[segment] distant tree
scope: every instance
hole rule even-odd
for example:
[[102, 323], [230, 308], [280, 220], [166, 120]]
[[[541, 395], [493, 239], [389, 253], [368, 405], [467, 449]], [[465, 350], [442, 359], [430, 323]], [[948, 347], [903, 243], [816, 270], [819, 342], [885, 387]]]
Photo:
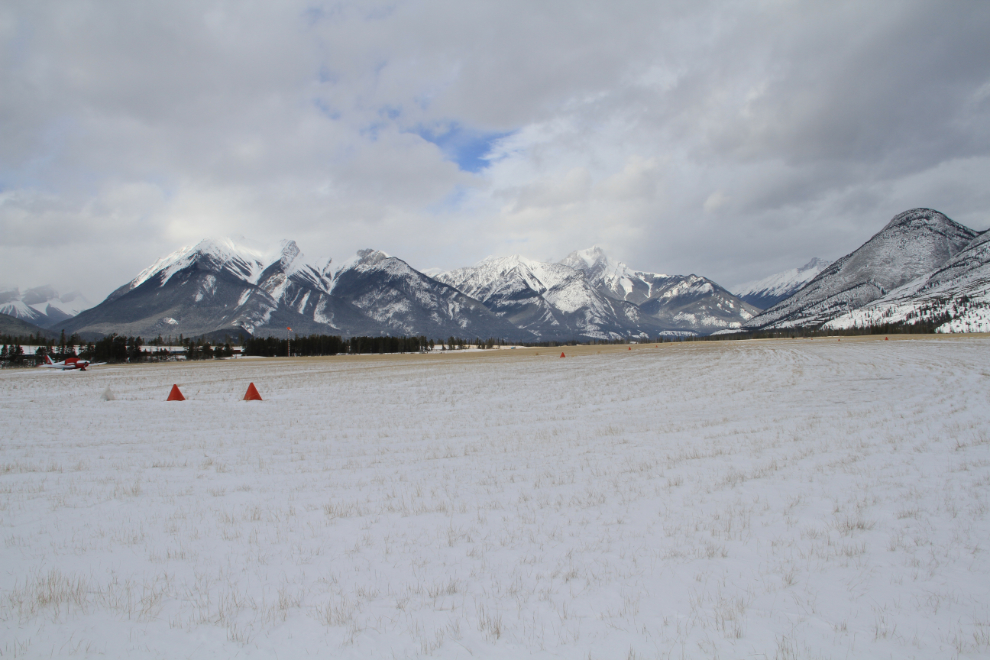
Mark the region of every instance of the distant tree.
[[138, 362], [142, 360], [142, 352], [143, 340], [139, 335], [138, 337], [128, 337], [126, 341], [126, 359], [131, 362]]

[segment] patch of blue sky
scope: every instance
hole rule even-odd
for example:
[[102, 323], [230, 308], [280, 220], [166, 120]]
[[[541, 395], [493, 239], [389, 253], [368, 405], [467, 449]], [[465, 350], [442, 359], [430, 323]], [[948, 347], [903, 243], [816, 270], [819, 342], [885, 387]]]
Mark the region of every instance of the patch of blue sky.
[[399, 106], [387, 105], [379, 109], [379, 116], [385, 117], [391, 120], [396, 120], [401, 116], [402, 112], [402, 108]]
[[317, 77], [318, 81], [323, 84], [337, 84], [339, 81], [339, 75], [328, 67], [324, 65], [320, 67]]
[[401, 116], [402, 110], [400, 106], [390, 106], [384, 106], [378, 110], [379, 121], [372, 122], [360, 129], [360, 134], [374, 142], [378, 140], [379, 135], [384, 129], [394, 125], [397, 119]]
[[331, 106], [323, 99], [318, 98], [313, 101], [314, 105], [322, 115], [332, 120], [336, 121], [341, 118], [341, 114], [339, 110]]
[[491, 164], [490, 156], [493, 146], [496, 142], [509, 136], [511, 132], [484, 131], [467, 127], [457, 122], [448, 122], [428, 127], [420, 126], [411, 131], [425, 140], [438, 146], [448, 160], [456, 163], [461, 170], [473, 173], [480, 172]]
[[374, 142], [377, 142], [380, 132], [387, 128], [388, 124], [382, 120], [377, 122], [373, 122], [363, 127], [359, 131], [360, 135]]

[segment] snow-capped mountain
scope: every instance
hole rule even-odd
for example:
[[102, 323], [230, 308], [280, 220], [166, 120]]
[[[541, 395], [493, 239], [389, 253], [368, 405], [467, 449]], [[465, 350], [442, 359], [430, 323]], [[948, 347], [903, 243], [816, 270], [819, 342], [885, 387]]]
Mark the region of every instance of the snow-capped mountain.
[[709, 279], [695, 275], [667, 275], [633, 270], [621, 262], [612, 261], [601, 247], [595, 246], [589, 249], [573, 252], [560, 262], [583, 272], [592, 287], [607, 297], [637, 305], [640, 314], [650, 317], [666, 330], [682, 330], [705, 334], [724, 329], [736, 329], [759, 313], [759, 309], [750, 305]]
[[600, 246], [594, 246], [590, 248], [573, 252], [559, 262], [564, 265], [583, 272], [590, 283], [598, 290], [611, 298], [639, 304], [653, 298], [655, 284], [662, 285], [672, 278], [665, 275], [634, 271], [621, 262], [612, 261]]
[[823, 326], [828, 329], [843, 329], [901, 323], [911, 324], [921, 321], [935, 322], [935, 332], [990, 332], [990, 232], [984, 232], [975, 238], [960, 252], [935, 271], [894, 290], [872, 303], [831, 320]]
[[809, 262], [799, 268], [790, 269], [764, 278], [739, 285], [735, 289], [735, 295], [744, 301], [761, 310], [766, 310], [788, 298], [813, 279], [833, 262], [813, 257]]
[[633, 270], [624, 264], [610, 259], [602, 248], [597, 246], [571, 253], [558, 263], [545, 263], [518, 256], [485, 259], [475, 266], [442, 273], [436, 277], [484, 303], [491, 311], [542, 338], [580, 337], [602, 339], [656, 335], [666, 332], [705, 334], [722, 329], [739, 327], [758, 312], [715, 283], [700, 276], [672, 276]]
[[61, 296], [52, 286], [46, 285], [22, 291], [16, 288], [0, 292], [0, 313], [15, 317], [44, 328], [51, 328], [93, 306], [78, 290]]
[[486, 259], [477, 265], [428, 276], [402, 260], [375, 250], [363, 250], [341, 263], [322, 259], [316, 267], [308, 262], [294, 241], [284, 241], [273, 251], [258, 250], [226, 238], [204, 240], [159, 259], [96, 306], [61, 324], [69, 332], [93, 335], [115, 333], [148, 337], [248, 332], [254, 335], [281, 335], [288, 326], [300, 334], [382, 335], [425, 335], [429, 337], [498, 337], [519, 341], [653, 337], [666, 333], [704, 334], [740, 328], [759, 311], [709, 279], [695, 275], [668, 275], [634, 270], [610, 258], [599, 246], [572, 253], [558, 263], [545, 263], [518, 256]]
[[879, 232], [858, 249], [834, 262], [793, 295], [745, 324], [748, 329], [761, 329], [799, 327], [816, 327], [868, 304], [887, 295], [894, 290], [937, 270], [962, 251], [977, 236], [976, 232], [951, 220], [939, 212], [929, 209], [914, 209], [897, 215]]
[[198, 335], [227, 329], [233, 334], [242, 328], [252, 333], [261, 326], [285, 327], [302, 320], [297, 314], [280, 309], [279, 302], [262, 285], [271, 286], [271, 279], [293, 274], [292, 264], [299, 251], [293, 242], [285, 242], [276, 254], [267, 254], [236, 243], [229, 239], [206, 239], [192, 246], [186, 246], [159, 260], [112, 293], [103, 302], [69, 321], [68, 328], [79, 333], [140, 335], [145, 337], [160, 335]]
[[334, 271], [329, 289], [331, 304], [326, 313], [326, 322], [346, 335], [421, 335], [444, 338], [451, 336], [474, 338], [503, 337], [518, 340], [533, 340], [533, 335], [494, 315], [480, 302], [443, 282], [433, 279], [414, 269], [402, 260], [371, 249], [361, 251]]
[[283, 241], [275, 252], [256, 251], [227, 239], [207, 239], [164, 257], [114, 292], [99, 305], [71, 320], [66, 327], [81, 333], [106, 334], [110, 332], [145, 336], [213, 333], [246, 331], [256, 335], [281, 334], [290, 326], [297, 334], [427, 334], [432, 337], [496, 335], [518, 339], [533, 337], [491, 314], [484, 306], [452, 288], [417, 272], [399, 259], [368, 249], [337, 267], [329, 259], [321, 268], [307, 264], [295, 241]]
[[564, 264], [544, 263], [518, 256], [485, 259], [475, 266], [458, 269], [437, 275], [436, 279], [452, 286], [482, 303], [496, 315], [542, 339], [575, 338], [581, 337], [603, 339], [655, 334], [660, 328], [650, 319], [641, 314], [637, 306], [602, 294], [589, 281], [584, 272]]

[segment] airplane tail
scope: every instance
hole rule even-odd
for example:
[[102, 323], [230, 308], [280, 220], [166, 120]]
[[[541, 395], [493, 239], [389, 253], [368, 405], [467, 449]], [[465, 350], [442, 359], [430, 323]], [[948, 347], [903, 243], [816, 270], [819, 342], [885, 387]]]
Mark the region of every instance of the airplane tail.
[[48, 365], [52, 365], [54, 364], [49, 354], [45, 353], [45, 364]]

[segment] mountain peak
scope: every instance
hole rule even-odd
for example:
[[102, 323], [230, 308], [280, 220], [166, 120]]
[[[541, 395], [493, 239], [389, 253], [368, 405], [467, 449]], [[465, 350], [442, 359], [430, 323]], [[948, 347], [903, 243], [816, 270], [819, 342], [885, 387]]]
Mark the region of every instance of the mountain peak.
[[301, 255], [301, 251], [295, 241], [286, 239], [280, 242], [280, 247], [279, 262], [284, 272], [288, 272], [292, 268], [293, 264]]
[[386, 259], [389, 259], [389, 255], [379, 250], [369, 248], [360, 250], [356, 253], [358, 258], [359, 262], [365, 265], [375, 265]]
[[490, 256], [486, 257], [475, 265], [475, 267], [489, 266], [507, 270], [517, 266], [522, 266], [529, 267], [541, 265], [541, 262], [517, 254], [506, 256]]
[[332, 264], [332, 260], [327, 265], [324, 270], [325, 273], [332, 272], [334, 278], [344, 271], [359, 267], [364, 268], [374, 267], [391, 258], [391, 256], [382, 251], [370, 248], [359, 250], [349, 258], [341, 261], [337, 266], [331, 268]]
[[957, 225], [943, 214], [935, 210], [926, 208], [916, 208], [901, 213], [897, 215], [884, 227], [883, 231], [898, 227], [912, 228], [913, 227], [935, 227], [949, 225]]
[[559, 262], [582, 271], [594, 270], [598, 266], [602, 269], [609, 269], [620, 264], [613, 263], [602, 247], [595, 245], [591, 247], [581, 250], [574, 251]]
[[832, 263], [831, 261], [823, 259], [814, 256], [810, 261], [796, 270], [800, 273], [803, 273], [812, 270], [820, 271]]

